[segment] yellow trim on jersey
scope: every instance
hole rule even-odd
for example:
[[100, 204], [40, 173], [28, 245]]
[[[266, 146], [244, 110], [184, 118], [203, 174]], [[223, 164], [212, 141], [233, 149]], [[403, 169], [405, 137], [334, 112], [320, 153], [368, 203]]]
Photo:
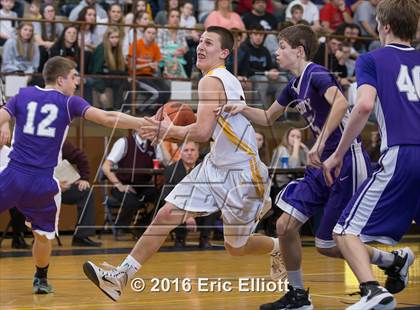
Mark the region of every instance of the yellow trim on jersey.
[[207, 75], [211, 75], [213, 74], [215, 69], [225, 69], [227, 68], [223, 65], [224, 66], [219, 66], [215, 68], [212, 69], [205, 74], [207, 77]]
[[262, 178], [260, 172], [258, 168], [256, 159], [256, 155], [250, 146], [248, 145], [235, 134], [230, 124], [221, 116], [220, 116], [217, 121], [220, 126], [222, 130], [230, 141], [236, 146], [240, 149], [245, 152], [250, 156], [251, 156], [251, 160], [249, 161], [252, 178], [252, 181], [254, 185], [257, 194], [261, 199], [264, 195], [264, 187]]
[[220, 126], [227, 137], [232, 143], [250, 156], [254, 156], [256, 155], [252, 149], [252, 148], [248, 146], [245, 142], [238, 137], [237, 137], [232, 128], [230, 124], [221, 116], [220, 116], [217, 121]]

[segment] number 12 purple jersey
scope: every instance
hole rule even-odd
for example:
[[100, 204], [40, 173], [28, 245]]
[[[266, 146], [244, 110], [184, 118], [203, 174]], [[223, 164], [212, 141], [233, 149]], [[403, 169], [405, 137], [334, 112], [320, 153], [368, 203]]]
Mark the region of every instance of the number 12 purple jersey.
[[51, 89], [45, 89], [35, 86], [20, 89], [19, 93], [8, 101], [4, 108], [16, 121], [12, 146], [12, 150], [10, 154], [10, 160], [18, 163], [22, 166], [27, 166], [38, 168], [53, 169], [57, 164], [61, 151], [62, 144], [64, 143], [71, 121], [76, 117], [83, 117], [90, 104], [79, 96], [67, 96], [57, 90]]

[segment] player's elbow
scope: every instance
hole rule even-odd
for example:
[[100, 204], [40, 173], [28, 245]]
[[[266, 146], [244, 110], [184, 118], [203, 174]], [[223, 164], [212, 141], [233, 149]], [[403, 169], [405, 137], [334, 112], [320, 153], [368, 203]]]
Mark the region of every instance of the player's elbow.
[[374, 107], [374, 102], [368, 100], [364, 100], [362, 99], [357, 102], [357, 106], [360, 112], [364, 114], [370, 114], [372, 111]]

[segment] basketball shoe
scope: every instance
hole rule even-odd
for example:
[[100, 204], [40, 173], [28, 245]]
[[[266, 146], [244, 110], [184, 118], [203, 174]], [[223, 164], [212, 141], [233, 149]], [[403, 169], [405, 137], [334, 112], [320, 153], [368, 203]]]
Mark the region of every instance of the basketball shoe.
[[382, 310], [388, 310], [395, 309], [396, 305], [396, 301], [392, 294], [388, 292], [385, 288], [381, 287], [378, 282], [374, 281], [364, 283], [360, 284], [360, 293], [361, 297], [360, 301], [356, 303], [351, 306], [346, 308], [346, 310], [369, 310], [373, 309]]

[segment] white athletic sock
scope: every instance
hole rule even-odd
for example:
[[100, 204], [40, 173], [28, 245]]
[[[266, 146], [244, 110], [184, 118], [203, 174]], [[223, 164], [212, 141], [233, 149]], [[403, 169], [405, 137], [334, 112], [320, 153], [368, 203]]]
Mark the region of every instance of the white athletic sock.
[[289, 284], [294, 288], [299, 288], [304, 289], [303, 279], [302, 277], [302, 273], [301, 269], [297, 269], [299, 270], [290, 271], [288, 270], [287, 272]]
[[137, 271], [141, 268], [141, 264], [133, 257], [130, 255], [128, 255], [118, 268], [124, 269], [128, 276], [129, 280], [131, 280], [134, 276]]
[[387, 252], [374, 248], [372, 248], [373, 252], [373, 254], [371, 258], [371, 263], [376, 265], [380, 267], [389, 267], [393, 264], [395, 256], [393, 253]]
[[275, 254], [280, 252], [279, 241], [279, 239], [277, 238], [272, 238], [272, 239], [274, 243], [273, 250], [271, 251], [271, 255], [275, 255]]

